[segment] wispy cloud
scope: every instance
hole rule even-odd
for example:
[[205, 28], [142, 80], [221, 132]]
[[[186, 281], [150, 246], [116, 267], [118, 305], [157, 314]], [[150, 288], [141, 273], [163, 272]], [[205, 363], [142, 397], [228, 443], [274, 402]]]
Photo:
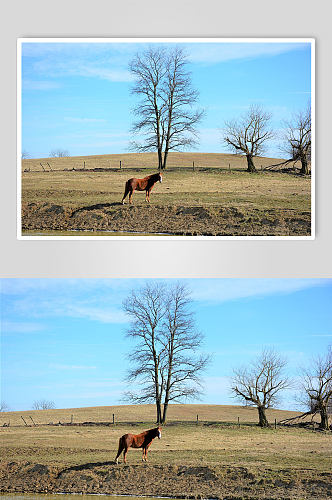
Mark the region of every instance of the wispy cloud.
[[22, 88], [25, 90], [32, 90], [45, 91], [57, 89], [62, 87], [62, 85], [58, 82], [50, 80], [44, 80], [46, 81], [38, 80], [35, 81], [23, 79], [22, 84]]
[[96, 366], [76, 365], [72, 365], [54, 364], [50, 364], [50, 368], [62, 371], [67, 371], [86, 370], [95, 370], [96, 368]]
[[5, 321], [1, 323], [1, 328], [3, 333], [36, 333], [45, 330], [45, 325], [39, 323], [25, 322], [17, 322]]
[[73, 117], [72, 117], [65, 117], [64, 120], [68, 122], [79, 123], [91, 123], [106, 122], [106, 119], [94, 118]]
[[302, 50], [310, 46], [309, 44], [296, 42], [292, 43], [271, 43], [203, 43], [191, 44], [188, 51], [191, 62], [199, 63], [212, 64], [234, 60], [252, 59], [255, 58], [275, 56], [287, 52], [295, 50]]
[[292, 293], [309, 288], [320, 286], [324, 286], [332, 283], [332, 279], [280, 279], [274, 278], [272, 279], [210, 279], [200, 280], [196, 285], [195, 280], [189, 281], [193, 288], [193, 296], [195, 300], [203, 300], [217, 302], [221, 302], [246, 298], [264, 296], [278, 294], [287, 294]]

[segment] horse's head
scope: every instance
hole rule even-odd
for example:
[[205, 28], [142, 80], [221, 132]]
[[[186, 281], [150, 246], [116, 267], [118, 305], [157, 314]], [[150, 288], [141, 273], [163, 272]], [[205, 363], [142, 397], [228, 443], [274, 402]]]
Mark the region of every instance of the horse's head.
[[160, 426], [155, 430], [157, 431], [157, 435], [158, 439], [161, 439], [161, 432], [162, 428]]

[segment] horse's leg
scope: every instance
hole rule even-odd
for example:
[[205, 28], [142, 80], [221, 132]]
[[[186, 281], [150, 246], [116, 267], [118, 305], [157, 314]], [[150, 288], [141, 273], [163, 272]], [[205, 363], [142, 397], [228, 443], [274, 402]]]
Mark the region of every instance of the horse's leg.
[[128, 182], [126, 182], [125, 187], [125, 191], [123, 196], [122, 201], [121, 203], [124, 204], [124, 201], [129, 192]]
[[130, 190], [129, 199], [129, 204], [132, 204], [132, 198], [134, 190], [132, 190], [134, 189]]
[[126, 463], [126, 457], [128, 452], [128, 448], [129, 447], [125, 446], [124, 455], [124, 463]]
[[124, 446], [122, 438], [119, 439], [119, 444], [118, 451], [117, 455], [115, 459], [115, 462], [118, 463], [118, 459], [122, 452], [124, 448]]
[[145, 456], [146, 450], [143, 446], [142, 460], [143, 461], [145, 461]]
[[148, 450], [151, 444], [150, 442], [146, 447], [145, 450], [145, 461], [147, 462], [148, 461], [147, 456]]
[[151, 190], [150, 189], [146, 191], [146, 200], [149, 204], [150, 202], [150, 192]]

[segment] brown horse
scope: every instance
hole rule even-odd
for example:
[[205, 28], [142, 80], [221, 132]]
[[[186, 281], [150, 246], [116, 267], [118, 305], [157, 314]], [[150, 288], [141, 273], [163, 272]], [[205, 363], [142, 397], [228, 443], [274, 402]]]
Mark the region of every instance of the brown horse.
[[153, 439], [157, 437], [161, 440], [161, 426], [153, 429], [148, 430], [138, 435], [128, 434], [123, 435], [119, 440], [119, 446], [117, 455], [114, 462], [118, 463], [118, 458], [124, 449], [124, 463], [126, 463], [126, 456], [129, 448], [143, 448], [142, 461], [147, 461], [147, 451], [151, 444]]
[[141, 191], [146, 191], [146, 196], [145, 201], [150, 202], [150, 193], [155, 183], [159, 181], [161, 184], [162, 180], [162, 176], [160, 173], [156, 173], [141, 179], [136, 178], [132, 178], [127, 181], [125, 185], [125, 191], [122, 200], [122, 205], [123, 203], [129, 192], [129, 203], [132, 204], [132, 198], [134, 190]]

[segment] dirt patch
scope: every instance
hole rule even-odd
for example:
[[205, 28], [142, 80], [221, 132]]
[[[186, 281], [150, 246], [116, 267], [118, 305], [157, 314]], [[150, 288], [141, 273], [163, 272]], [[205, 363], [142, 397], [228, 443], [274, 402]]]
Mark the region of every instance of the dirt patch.
[[308, 470], [285, 470], [257, 469], [249, 470], [245, 467], [207, 466], [196, 467], [188, 466], [142, 464], [138, 465], [116, 465], [112, 462], [92, 463], [66, 468], [21, 462], [1, 462], [0, 467], [0, 492], [39, 493], [76, 493], [95, 494], [167, 496], [186, 498], [247, 499], [288, 499], [327, 498], [332, 496], [332, 474]]
[[296, 236], [310, 235], [311, 228], [310, 211], [300, 213], [290, 209], [271, 209], [267, 210], [227, 207], [209, 207], [197, 206], [193, 207], [175, 206], [131, 206], [112, 203], [78, 207], [74, 209], [58, 205], [46, 203], [23, 203], [22, 208], [22, 230], [91, 231], [105, 231], [143, 233], [162, 233], [176, 235], [231, 236], [243, 235], [263, 236], [267, 235], [278, 236]]

